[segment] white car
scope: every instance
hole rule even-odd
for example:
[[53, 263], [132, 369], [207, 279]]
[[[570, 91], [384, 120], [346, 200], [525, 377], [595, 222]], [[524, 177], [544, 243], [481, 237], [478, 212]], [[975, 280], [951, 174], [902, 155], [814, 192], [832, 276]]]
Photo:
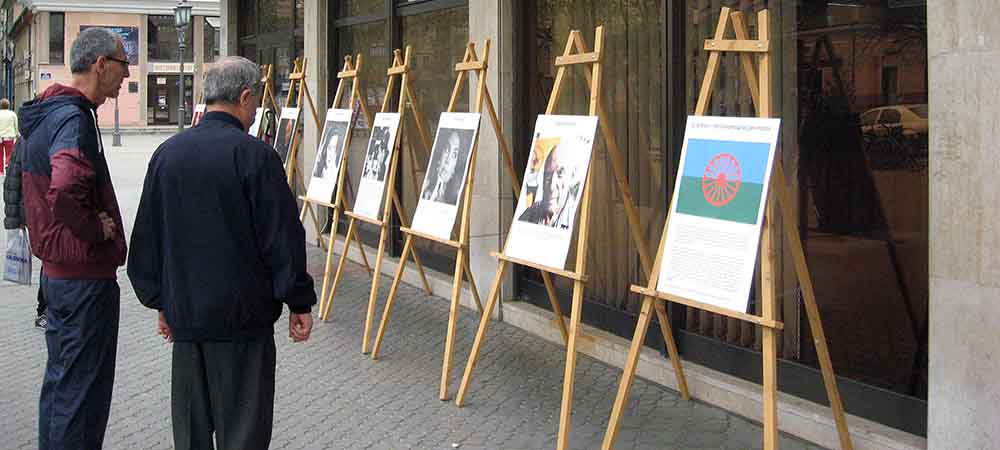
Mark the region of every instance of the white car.
[[892, 105], [870, 109], [860, 116], [861, 131], [866, 135], [883, 136], [889, 135], [892, 131], [901, 132], [903, 137], [910, 138], [926, 138], [928, 131], [928, 104], [905, 104], [903, 105]]

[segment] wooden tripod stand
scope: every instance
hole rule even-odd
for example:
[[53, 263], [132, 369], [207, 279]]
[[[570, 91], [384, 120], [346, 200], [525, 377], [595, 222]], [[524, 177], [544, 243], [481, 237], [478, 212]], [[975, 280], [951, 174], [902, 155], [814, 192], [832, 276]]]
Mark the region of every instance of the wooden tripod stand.
[[[324, 247], [321, 226], [315, 211], [321, 206], [332, 209], [331, 220], [330, 242], [326, 247], [326, 255], [321, 293], [320, 299], [325, 299], [331, 275], [333, 248], [333, 243], [336, 239], [340, 216], [345, 209], [347, 202], [346, 188], [349, 184], [347, 180], [347, 163], [353, 135], [352, 131], [356, 122], [353, 116], [347, 131], [346, 138], [338, 167], [337, 180], [332, 203], [319, 199], [315, 199], [300, 195], [303, 205], [299, 220], [304, 222], [307, 210], [311, 216], [320, 247]], [[370, 131], [373, 123], [372, 115], [362, 95], [364, 91], [363, 81], [360, 75], [363, 62], [362, 55], [358, 53], [355, 60], [356, 64], [352, 64], [352, 59], [350, 55], [345, 56], [343, 70], [337, 73], [337, 78], [340, 80], [331, 107], [336, 108], [341, 104], [347, 82], [351, 81], [351, 87], [348, 103], [348, 108], [353, 110], [356, 104], [364, 115]], [[363, 246], [355, 231], [354, 239], [357, 245], [365, 268], [371, 275], [372, 271]]]
[[[380, 227], [380, 237], [375, 264], [363, 339], [362, 352], [368, 354], [370, 329], [374, 318], [374, 312], [386, 242], [389, 238], [391, 214], [396, 211], [402, 225], [407, 223], [407, 214], [394, 188], [398, 163], [400, 158], [398, 149], [401, 145], [398, 137], [391, 151], [391, 158], [385, 184], [385, 193], [383, 203], [383, 211], [381, 220], [375, 220], [349, 211], [344, 214], [350, 218], [342, 255], [330, 289], [321, 305], [320, 318], [325, 321], [328, 317], [344, 266], [351, 241], [355, 239], [360, 244], [355, 228], [359, 220]], [[411, 49], [408, 45], [403, 58], [399, 49], [395, 50], [393, 64], [387, 71], [388, 78], [385, 97], [380, 112], [390, 112], [390, 102], [397, 78], [399, 78], [400, 93], [397, 111], [400, 115], [400, 128], [405, 126], [406, 111], [410, 110], [420, 135], [420, 140], [425, 149], [429, 148], [428, 139], [422, 125], [422, 117], [416, 100], [413, 96], [410, 75]], [[431, 295], [431, 290], [422, 265], [416, 252], [409, 252], [416, 264], [426, 292]], [[408, 147], [413, 161], [416, 161], [412, 143]], [[411, 177], [415, 179], [415, 173], [411, 173]]]
[[[443, 360], [439, 394], [441, 400], [448, 400], [448, 381], [451, 370], [453, 349], [463, 277], [468, 280], [472, 294], [481, 315], [483, 310], [474, 278], [469, 266], [469, 250], [471, 203], [478, 151], [478, 133], [477, 140], [473, 145], [467, 176], [461, 199], [461, 219], [458, 240], [446, 239], [405, 228], [401, 230], [407, 234], [399, 264], [387, 299], [371, 353], [372, 359], [377, 359], [383, 338], [391, 315], [397, 289], [401, 281], [407, 255], [412, 249], [412, 240], [416, 237], [440, 243], [456, 249], [456, 260], [451, 295], [451, 300]], [[481, 60], [476, 56], [475, 43], [469, 41], [462, 62], [455, 65], [457, 77], [447, 111], [454, 112], [467, 73], [476, 75], [478, 81], [474, 112], [481, 113], [485, 103], [490, 115], [490, 120], [498, 137], [498, 142], [506, 161], [516, 195], [520, 187], [513, 169], [511, 156], [486, 85], [486, 73], [488, 66], [491, 41], [486, 39], [483, 49], [484, 54]]]
[[[306, 76], [305, 72], [307, 63], [306, 58], [300, 58], [295, 61], [293, 71], [289, 76], [289, 94], [286, 99], [285, 107], [292, 107], [292, 92], [296, 93], [294, 107], [301, 109], [304, 101], [308, 101], [313, 118], [318, 129], [322, 129], [323, 122], [317, 112], [311, 95], [306, 84]], [[286, 175], [289, 185], [294, 189], [304, 190], [305, 186], [302, 172], [297, 163], [298, 148], [301, 144], [301, 127], [295, 126], [297, 131], [293, 132], [286, 161]]]
[[[650, 275], [647, 287], [632, 285], [630, 290], [643, 296], [642, 308], [608, 426], [603, 444], [603, 449], [611, 449], [616, 438], [650, 320], [650, 309], [655, 305], [658, 312], [664, 308], [664, 301], [670, 301], [751, 322], [761, 327], [763, 335], [763, 399], [764, 449], [778, 449], [777, 406], [777, 331], [784, 326], [776, 317], [777, 295], [774, 279], [775, 264], [773, 243], [778, 237], [773, 225], [775, 203], [768, 201], [763, 224], [760, 252], [762, 303], [762, 315], [758, 316], [715, 306], [661, 292], [656, 289], [666, 241], [669, 216], [664, 226], [655, 266]], [[737, 52], [759, 117], [771, 117], [771, 74], [768, 11], [763, 10], [757, 13], [758, 39], [750, 41], [742, 13], [723, 7], [713, 40], [706, 40], [704, 48], [710, 53], [695, 112], [699, 116], [706, 113], [723, 52]], [[831, 362], [800, 237], [794, 224], [798, 223], [796, 211], [786, 184], [781, 159], [775, 159], [773, 166], [771, 186], [783, 213], [785, 235], [791, 245], [796, 273], [802, 287], [803, 299], [820, 362], [823, 378], [843, 449], [853, 449]], [[679, 380], [683, 380], [683, 375], [674, 351], [670, 355]], [[727, 41], [725, 34], [731, 19], [737, 39]], [[751, 53], [759, 54], [759, 63], [755, 66]], [[661, 317], [661, 327], [666, 327]]]
[[[582, 312], [583, 293], [587, 277], [587, 247], [589, 243], [589, 227], [591, 192], [594, 168], [592, 163], [583, 191], [579, 215], [580, 223], [578, 232], [575, 270], [565, 270], [507, 256], [506, 251], [494, 254], [500, 261], [470, 354], [456, 399], [456, 404], [462, 407], [490, 321], [490, 316], [498, 300], [500, 286], [510, 263], [538, 269], [541, 273], [556, 318], [556, 322], [567, 345], [565, 370], [557, 448], [565, 449], [568, 445], [578, 339]], [[632, 237], [637, 248], [643, 268], [647, 271], [651, 264], [646, 241], [642, 234], [639, 218], [621, 159], [621, 153], [611, 130], [602, 95], [602, 58], [604, 46], [604, 26], [598, 26], [595, 31], [595, 49], [590, 53], [578, 29], [570, 32], [563, 55], [556, 58], [555, 64], [558, 70], [545, 114], [553, 114], [562, 92], [567, 67], [580, 66], [590, 89], [588, 115], [597, 116], [601, 135], [605, 143], [626, 211]], [[550, 274], [562, 276], [573, 280], [572, 308], [569, 327], [566, 326]], [[590, 155], [593, 162], [596, 150]]]

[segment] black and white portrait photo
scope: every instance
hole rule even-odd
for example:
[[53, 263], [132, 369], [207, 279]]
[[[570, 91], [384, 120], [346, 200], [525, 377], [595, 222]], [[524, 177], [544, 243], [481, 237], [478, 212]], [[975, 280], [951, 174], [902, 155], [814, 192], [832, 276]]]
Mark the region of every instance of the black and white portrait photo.
[[412, 229], [445, 239], [450, 239], [463, 193], [467, 178], [481, 118], [480, 113], [464, 113], [446, 112], [441, 114], [435, 138], [412, 224]]
[[472, 148], [472, 143], [475, 130], [461, 129], [441, 128], [435, 142], [421, 195], [422, 199], [454, 205], [458, 204], [459, 194], [465, 181], [465, 174]]
[[296, 130], [299, 114], [299, 108], [286, 108], [282, 110], [280, 119], [278, 125], [277, 135], [273, 146], [281, 158], [282, 162], [286, 163], [287, 159]]
[[362, 177], [380, 182], [384, 182], [390, 160], [389, 156], [391, 152], [391, 144], [390, 139], [393, 135], [394, 131], [391, 127], [381, 126], [376, 126], [372, 132], [364, 166]]
[[324, 127], [316, 153], [316, 157], [312, 174], [307, 190], [306, 198], [327, 202], [333, 202], [339, 179], [340, 167], [347, 144], [349, 134], [353, 124], [353, 112], [349, 109], [340, 109], [332, 108], [327, 111]]
[[395, 149], [400, 120], [400, 115], [396, 113], [378, 113], [375, 117], [374, 124], [368, 145], [353, 212], [365, 217], [376, 219], [385, 196], [385, 189], [392, 153]]

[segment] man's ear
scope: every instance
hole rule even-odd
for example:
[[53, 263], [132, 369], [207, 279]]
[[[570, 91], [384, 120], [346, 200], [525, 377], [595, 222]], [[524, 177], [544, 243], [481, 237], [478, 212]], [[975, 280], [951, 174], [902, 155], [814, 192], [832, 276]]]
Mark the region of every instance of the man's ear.
[[253, 97], [254, 95], [251, 89], [247, 88], [242, 90], [239, 100], [241, 106], [245, 104], [253, 103]]

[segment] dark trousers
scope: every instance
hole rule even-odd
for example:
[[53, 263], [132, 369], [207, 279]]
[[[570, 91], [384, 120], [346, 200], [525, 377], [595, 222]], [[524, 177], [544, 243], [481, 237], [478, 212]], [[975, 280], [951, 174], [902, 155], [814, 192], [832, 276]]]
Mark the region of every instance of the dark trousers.
[[47, 283], [47, 278], [44, 274], [44, 272], [40, 272], [39, 287], [37, 298], [37, 305], [36, 312], [37, 316], [41, 316], [45, 314], [46, 310], [46, 303], [44, 295], [44, 290]]
[[266, 450], [269, 446], [272, 432], [275, 373], [275, 347], [273, 335], [248, 340], [231, 342], [177, 342], [173, 343], [171, 404], [175, 450]]
[[48, 303], [46, 339], [48, 357], [40, 396], [39, 419], [39, 450], [94, 450], [102, 447], [110, 409], [115, 369], [120, 307], [120, 291], [116, 280], [71, 280], [48, 278], [44, 286], [44, 296]]

